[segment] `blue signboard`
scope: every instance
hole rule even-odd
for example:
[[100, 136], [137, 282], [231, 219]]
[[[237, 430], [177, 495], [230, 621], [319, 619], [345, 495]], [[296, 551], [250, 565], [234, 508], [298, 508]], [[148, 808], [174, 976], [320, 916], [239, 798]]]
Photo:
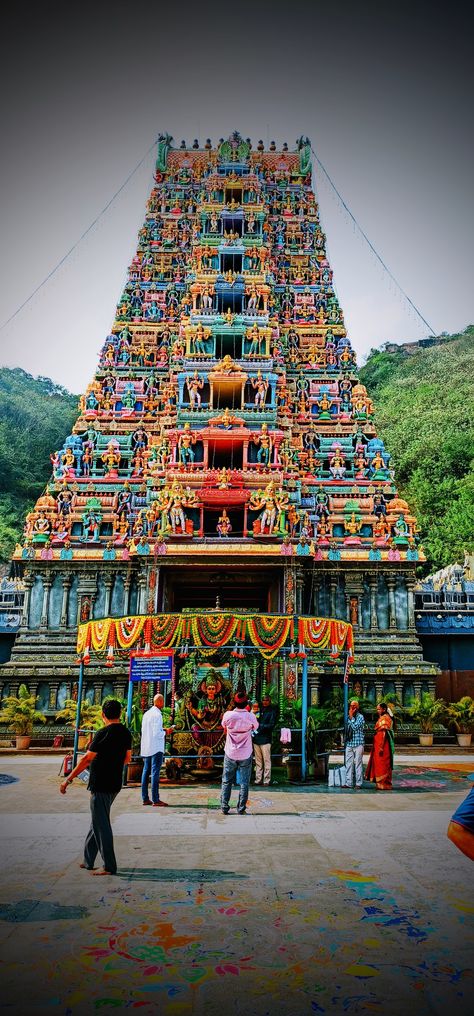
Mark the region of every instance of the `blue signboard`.
[[146, 656], [131, 656], [130, 663], [130, 681], [162, 681], [171, 680], [173, 663], [172, 656], [156, 655], [150, 655]]

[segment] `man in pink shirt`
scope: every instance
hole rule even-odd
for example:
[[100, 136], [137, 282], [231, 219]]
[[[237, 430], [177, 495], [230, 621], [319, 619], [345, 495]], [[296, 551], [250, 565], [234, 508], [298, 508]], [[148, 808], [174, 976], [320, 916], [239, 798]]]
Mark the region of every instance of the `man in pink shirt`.
[[248, 795], [253, 753], [252, 732], [258, 728], [258, 721], [253, 712], [248, 711], [248, 699], [246, 693], [236, 693], [234, 697], [234, 708], [225, 712], [221, 722], [226, 735], [221, 793], [221, 809], [223, 814], [228, 815], [231, 790], [238, 770], [240, 779], [240, 789], [237, 807], [238, 814], [245, 814]]

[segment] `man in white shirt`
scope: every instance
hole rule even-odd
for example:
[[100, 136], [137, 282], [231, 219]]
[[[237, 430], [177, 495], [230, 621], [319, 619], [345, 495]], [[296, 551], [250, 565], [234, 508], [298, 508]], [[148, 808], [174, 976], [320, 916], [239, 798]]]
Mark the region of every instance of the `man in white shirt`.
[[[141, 740], [140, 753], [144, 761], [141, 786], [142, 792], [142, 801], [144, 806], [164, 807], [168, 804], [161, 800], [159, 794], [159, 779], [161, 766], [163, 761], [165, 745], [165, 735], [170, 733], [173, 728], [163, 728], [162, 709], [164, 705], [163, 695], [155, 694], [153, 701], [153, 706], [144, 713], [142, 720]], [[150, 801], [148, 794], [148, 782], [151, 773], [151, 792], [152, 800]]]

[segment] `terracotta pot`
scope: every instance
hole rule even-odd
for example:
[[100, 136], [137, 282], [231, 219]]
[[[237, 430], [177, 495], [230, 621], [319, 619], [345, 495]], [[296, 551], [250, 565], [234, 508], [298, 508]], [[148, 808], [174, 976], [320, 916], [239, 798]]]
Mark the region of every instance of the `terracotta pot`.
[[421, 746], [429, 747], [433, 745], [433, 733], [419, 733], [419, 742]]
[[472, 737], [472, 733], [457, 733], [457, 739], [458, 745], [464, 747], [468, 747], [471, 745]]
[[287, 776], [290, 781], [296, 781], [301, 779], [301, 765], [300, 761], [288, 761], [287, 764]]
[[141, 759], [131, 761], [126, 768], [127, 769], [126, 780], [127, 784], [141, 783], [142, 774], [143, 770], [143, 760]]
[[29, 748], [31, 739], [31, 735], [16, 735], [16, 750], [24, 750]]

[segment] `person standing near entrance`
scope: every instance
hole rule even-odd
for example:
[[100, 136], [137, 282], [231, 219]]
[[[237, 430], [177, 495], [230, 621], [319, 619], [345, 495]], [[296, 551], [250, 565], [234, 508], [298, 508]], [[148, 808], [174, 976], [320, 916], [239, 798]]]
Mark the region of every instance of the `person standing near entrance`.
[[375, 782], [377, 790], [384, 791], [392, 791], [392, 777], [394, 754], [393, 724], [386, 703], [382, 702], [377, 705], [378, 720], [375, 725], [373, 743], [366, 771], [366, 779]]
[[346, 778], [346, 788], [352, 788], [353, 784], [353, 778], [355, 772], [355, 790], [361, 789], [363, 781], [363, 763], [365, 722], [363, 714], [359, 710], [359, 703], [357, 699], [352, 699], [349, 705], [349, 712], [346, 730], [345, 756]]
[[[84, 860], [80, 867], [92, 871], [93, 875], [116, 875], [117, 868], [110, 817], [111, 806], [122, 787], [123, 779], [123, 767], [130, 762], [132, 738], [129, 730], [120, 722], [121, 703], [111, 698], [103, 703], [102, 716], [105, 726], [96, 732], [87, 751], [68, 777], [60, 786], [60, 792], [65, 795], [68, 786], [80, 773], [89, 767], [89, 780], [88, 787], [90, 794], [91, 825], [85, 841], [84, 852]], [[94, 870], [94, 864], [99, 851], [103, 862], [103, 869]]]
[[221, 810], [226, 816], [230, 811], [229, 804], [232, 787], [237, 773], [239, 774], [240, 784], [237, 812], [241, 815], [245, 814], [248, 794], [252, 763], [252, 732], [258, 729], [259, 723], [252, 711], [247, 711], [248, 699], [246, 694], [237, 692], [234, 697], [234, 708], [225, 712], [222, 719], [222, 726], [226, 734], [221, 793]]
[[259, 723], [258, 729], [253, 736], [253, 742], [255, 765], [255, 785], [269, 785], [271, 781], [271, 744], [273, 731], [277, 721], [277, 711], [276, 707], [272, 705], [269, 694], [264, 694], [262, 699], [258, 717]]
[[[160, 799], [159, 790], [159, 778], [165, 750], [165, 735], [170, 733], [173, 728], [163, 728], [162, 710], [164, 705], [164, 696], [158, 693], [154, 696], [153, 706], [144, 713], [142, 720], [140, 754], [144, 761], [141, 785], [142, 797], [142, 802], [144, 806], [164, 807], [168, 804]], [[148, 793], [148, 783], [151, 773], [151, 802]]]

